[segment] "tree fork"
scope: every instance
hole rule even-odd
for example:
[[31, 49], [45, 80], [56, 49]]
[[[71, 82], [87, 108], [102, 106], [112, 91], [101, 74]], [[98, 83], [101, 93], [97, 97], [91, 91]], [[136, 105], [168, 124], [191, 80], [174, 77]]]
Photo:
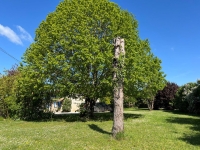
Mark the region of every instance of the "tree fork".
[[122, 39], [119, 37], [118, 37], [114, 39], [114, 53], [113, 64], [114, 72], [113, 76], [114, 88], [114, 117], [113, 121], [112, 134], [115, 138], [118, 133], [122, 133], [124, 130], [124, 126], [123, 119], [124, 121], [123, 111], [123, 107], [124, 95], [123, 90], [124, 72], [124, 62], [125, 54], [124, 43], [124, 39]]

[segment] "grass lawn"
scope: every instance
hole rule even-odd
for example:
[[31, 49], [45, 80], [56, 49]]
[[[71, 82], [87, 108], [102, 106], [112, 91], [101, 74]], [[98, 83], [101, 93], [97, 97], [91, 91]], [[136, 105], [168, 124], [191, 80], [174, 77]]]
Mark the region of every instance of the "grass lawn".
[[107, 113], [103, 114], [96, 114], [96, 119], [92, 121], [82, 122], [77, 115], [69, 115], [61, 116], [53, 121], [43, 122], [36, 122], [16, 121], [0, 119], [0, 150], [9, 149], [22, 149], [27, 150], [31, 149], [58, 150], [108, 150], [191, 150], [200, 149], [200, 117], [198, 116], [187, 115], [174, 112], [158, 110], [158, 111], [139, 110], [133, 109], [127, 109], [125, 112], [125, 119], [124, 123], [125, 129], [125, 139], [119, 141], [115, 140], [111, 137], [112, 119], [112, 114]]

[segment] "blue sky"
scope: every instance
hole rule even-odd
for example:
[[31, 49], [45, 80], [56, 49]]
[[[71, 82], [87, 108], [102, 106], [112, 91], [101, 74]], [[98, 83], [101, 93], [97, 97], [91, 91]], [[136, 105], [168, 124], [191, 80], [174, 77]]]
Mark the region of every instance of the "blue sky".
[[[119, 5], [123, 9], [127, 10], [134, 15], [139, 24], [139, 32], [141, 39], [149, 39], [152, 51], [152, 52], [162, 60], [162, 68], [167, 76], [166, 78], [168, 81], [177, 83], [179, 86], [189, 82], [196, 82], [197, 79], [200, 79], [200, 71], [199, 67], [200, 57], [200, 4], [200, 0], [111, 0]], [[20, 61], [22, 56], [33, 40], [35, 36], [35, 32], [42, 20], [45, 20], [47, 14], [55, 10], [56, 6], [59, 4], [60, 0], [0, 0], [0, 72], [2, 74], [4, 69], [8, 69], [18, 62], [3, 52], [2, 49]]]

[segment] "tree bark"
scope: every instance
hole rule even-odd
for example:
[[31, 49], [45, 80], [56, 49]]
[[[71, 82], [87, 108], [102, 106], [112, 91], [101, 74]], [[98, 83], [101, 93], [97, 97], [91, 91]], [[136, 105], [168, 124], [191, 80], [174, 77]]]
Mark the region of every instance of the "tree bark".
[[[113, 122], [112, 133], [113, 137], [116, 137], [117, 133], [122, 133], [124, 130], [124, 126], [123, 122], [124, 118], [123, 113], [123, 103], [124, 99], [123, 86], [123, 67], [125, 51], [124, 48], [124, 39], [121, 39], [120, 37], [116, 37], [118, 38], [114, 39], [114, 56], [113, 63], [114, 73], [113, 77], [114, 85], [114, 117]], [[122, 57], [122, 58], [120, 57], [121, 55]]]
[[90, 118], [93, 118], [94, 116], [94, 112], [95, 100], [94, 99], [90, 99]]
[[85, 112], [82, 114], [79, 115], [82, 117], [88, 117], [93, 118], [94, 116], [94, 110], [95, 102], [96, 102], [93, 98], [87, 97], [85, 99], [85, 106], [86, 112]]
[[152, 109], [153, 111], [154, 105], [154, 100], [147, 100], [148, 109], [151, 111]]

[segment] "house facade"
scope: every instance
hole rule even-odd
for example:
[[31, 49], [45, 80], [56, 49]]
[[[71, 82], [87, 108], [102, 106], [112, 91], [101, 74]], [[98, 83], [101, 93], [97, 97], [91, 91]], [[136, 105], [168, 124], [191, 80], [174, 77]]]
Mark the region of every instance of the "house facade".
[[[86, 100], [81, 97], [74, 98], [70, 97], [71, 98], [67, 98], [71, 100], [71, 107], [70, 112], [77, 112], [75, 111], [79, 110], [81, 104], [85, 102], [85, 101]], [[64, 98], [59, 98], [61, 99], [55, 100], [54, 101], [51, 105], [50, 110], [51, 111], [54, 113], [59, 113], [63, 112], [63, 106]]]

